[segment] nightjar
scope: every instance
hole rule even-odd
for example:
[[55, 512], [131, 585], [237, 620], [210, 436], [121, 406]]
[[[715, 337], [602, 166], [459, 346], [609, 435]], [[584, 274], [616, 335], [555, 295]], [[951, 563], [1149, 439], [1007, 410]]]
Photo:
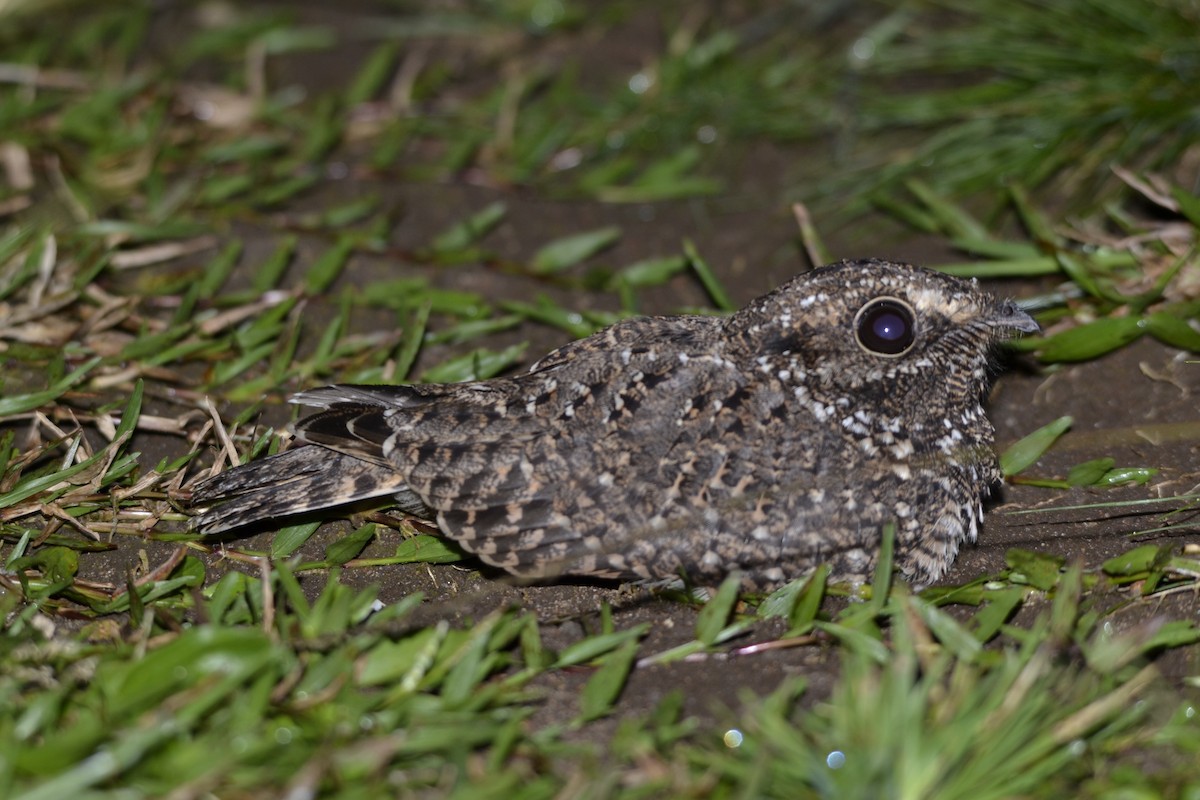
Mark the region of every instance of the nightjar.
[[655, 582], [682, 577], [709, 586], [737, 570], [748, 588], [767, 589], [829, 563], [834, 579], [868, 580], [877, 557], [884, 525], [895, 523], [897, 569], [919, 586], [943, 576], [964, 540], [975, 540], [984, 498], [1000, 478], [990, 422], [983, 411], [991, 350], [997, 341], [1039, 327], [1011, 301], [996, 300], [971, 282], [904, 264], [865, 260], [844, 262], [805, 273], [727, 317], [682, 316], [628, 319], [548, 354], [522, 375], [454, 385], [332, 386], [299, 393], [291, 401], [323, 410], [296, 423], [297, 448], [211, 477], [194, 488], [195, 529], [212, 533], [267, 519], [312, 512], [368, 498], [389, 497], [404, 510], [432, 516], [443, 533], [488, 564], [528, 578], [580, 575]]

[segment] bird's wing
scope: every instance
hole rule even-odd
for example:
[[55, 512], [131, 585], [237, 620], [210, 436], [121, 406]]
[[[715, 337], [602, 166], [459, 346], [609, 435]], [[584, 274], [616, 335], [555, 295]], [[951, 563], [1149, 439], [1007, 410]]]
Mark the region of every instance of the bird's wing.
[[405, 476], [409, 487], [434, 511], [444, 532], [486, 561], [514, 573], [537, 577], [563, 572], [626, 576], [634, 572], [608, 556], [621, 549], [624, 533], [642, 528], [670, 502], [671, 481], [663, 481], [680, 442], [704, 441], [719, 417], [717, 399], [737, 393], [742, 374], [720, 356], [674, 349], [659, 345], [632, 345], [616, 352], [574, 353], [569, 370], [547, 367], [498, 385], [498, 395], [448, 394], [426, 407], [382, 410], [370, 422], [355, 421], [355, 428], [386, 426], [391, 432], [381, 445], [382, 454]]
[[[717, 321], [638, 320], [623, 322], [590, 339], [569, 344], [541, 360], [527, 373], [510, 378], [456, 385], [378, 386], [333, 386], [299, 393], [292, 401], [323, 410], [296, 423], [297, 439], [330, 450], [334, 464], [346, 457], [365, 463], [362, 480], [407, 488], [435, 513], [444, 532], [490, 563], [521, 575], [542, 576], [560, 571], [625, 573], [593, 557], [620, 546], [621, 535], [658, 513], [663, 502], [662, 463], [681, 439], [703, 438], [709, 397], [736, 391], [739, 371], [712, 351], [714, 339], [704, 329]], [[270, 468], [262, 470], [262, 481], [269, 480]]]
[[332, 386], [300, 393], [292, 401], [323, 409], [296, 424], [297, 439], [312, 445], [226, 473], [196, 488], [199, 504], [220, 503], [197, 521], [202, 530], [224, 529], [258, 518], [334, 505], [356, 498], [386, 495], [417, 498], [436, 515], [444, 532], [490, 563], [521, 575], [542, 576], [564, 571], [617, 576], [636, 574], [619, 558], [626, 533], [641, 530], [675, 500], [667, 472], [717, 423], [721, 401], [737, 395], [744, 375], [713, 350], [713, 336], [696, 336], [704, 324], [646, 323], [640, 320], [616, 325], [600, 337], [564, 346], [523, 376], [469, 384], [409, 386]]

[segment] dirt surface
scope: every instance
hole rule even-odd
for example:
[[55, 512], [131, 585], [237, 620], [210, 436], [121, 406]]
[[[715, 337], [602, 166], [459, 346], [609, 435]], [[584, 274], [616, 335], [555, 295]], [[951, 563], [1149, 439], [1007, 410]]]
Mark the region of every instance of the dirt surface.
[[[1137, 531], [1161, 525], [1160, 513], [1055, 512], [1053, 507], [1092, 501], [1179, 495], [1200, 486], [1200, 447], [1194, 434], [1200, 422], [1200, 365], [1185, 362], [1176, 351], [1146, 340], [1095, 362], [1066, 366], [1046, 375], [1019, 361], [997, 379], [990, 406], [1002, 446], [1063, 414], [1075, 417], [1074, 429], [1033, 469], [1038, 475], [1063, 476], [1074, 463], [1109, 455], [1120, 465], [1157, 467], [1160, 471], [1147, 487], [1062, 492], [1008, 485], [987, 517], [977, 545], [966, 547], [944, 583], [957, 584], [1005, 569], [1004, 554], [1012, 546], [1052, 553], [1091, 569], [1140, 540], [1159, 541], [1158, 535], [1135, 536]], [[691, 239], [740, 304], [808, 267], [800, 252], [778, 165], [829, 163], [828, 145], [820, 143], [786, 149], [748, 144], [727, 161], [737, 171], [734, 196], [655, 204], [613, 205], [542, 198], [523, 191], [465, 185], [399, 185], [363, 179], [351, 168], [308, 197], [295, 214], [370, 193], [379, 194], [398, 218], [390, 243], [400, 255], [426, 242], [430, 235], [500, 197], [509, 205], [508, 218], [486, 241], [503, 258], [517, 263], [554, 236], [615, 224], [624, 230], [620, 244], [597, 260], [614, 266], [678, 252], [683, 238]], [[692, 639], [698, 608], [639, 588], [583, 584], [523, 587], [501, 576], [453, 566], [419, 566], [345, 570], [340, 579], [352, 585], [379, 584], [384, 603], [421, 590], [428, 598], [413, 621], [476, 619], [499, 606], [521, 606], [551, 624], [543, 629], [546, 646], [557, 650], [598, 629], [600, 603], [612, 605], [617, 628], [651, 623], [641, 652], [651, 655]], [[644, 714], [672, 690], [683, 689], [686, 711], [718, 726], [741, 692], [768, 693], [788, 676], [804, 676], [818, 698], [836, 677], [835, 649], [813, 646], [724, 659], [714, 658], [635, 669], [620, 702], [622, 713]], [[391, 277], [424, 275], [440, 286], [477, 291], [494, 300], [528, 300], [542, 292], [567, 308], [612, 310], [613, 295], [569, 290], [551, 280], [516, 274], [499, 264], [417, 268], [399, 257], [356, 257], [330, 297], [343, 287]], [[892, 221], [861, 218], [841, 228], [822, 226], [822, 232], [836, 257], [874, 256], [925, 263], [950, 259], [942, 243], [904, 236]], [[120, 584], [140, 559], [153, 565], [166, 559], [176, 546], [148, 541], [138, 546], [122, 536], [117, 549], [81, 559], [85, 577]], [[1197, 599], [1188, 593], [1143, 603], [1126, 594], [1112, 596], [1115, 624], [1128, 628], [1195, 614]], [[534, 685], [543, 698], [534, 723], [562, 722], [574, 716], [586, 672], [557, 671]], [[693, 277], [683, 275], [641, 297], [645, 313], [665, 313], [706, 300]], [[497, 347], [528, 340], [527, 363], [566, 340], [566, 333], [528, 323], [488, 344]], [[286, 64], [301, 80], [337, 81], [337, 53], [312, 61]], [[146, 463], [180, 455], [187, 448], [179, 439], [146, 437], [134, 442]], [[246, 264], [275, 247], [275, 229], [240, 226], [237, 232], [247, 241]], [[345, 521], [325, 525], [303, 548], [300, 557], [318, 559], [329, 542], [351, 528]], [[282, 395], [305, 387], [285, 386], [268, 402], [260, 423], [279, 427], [293, 415]], [[254, 569], [217, 551], [203, 555], [212, 582], [227, 569]], [[414, 373], [467, 348], [440, 346], [424, 350]], [[390, 311], [352, 320], [359, 333], [395, 325]], [[303, 270], [328, 243], [303, 239], [295, 270]], [[317, 298], [307, 308], [315, 331], [337, 308]], [[386, 529], [365, 555], [393, 552], [401, 534]], [[745, 643], [767, 640], [783, 632], [777, 624], [763, 623], [741, 638]], [[228, 540], [242, 550], [269, 549], [269, 535]], [[149, 412], [175, 413], [170, 396], [157, 392], [148, 401]], [[637, 61], [636, 48], [627, 41], [611, 63], [626, 69]], [[1198, 664], [1171, 663], [1171, 675], [1195, 674]], [[1016, 295], [1033, 293], [1034, 286], [1007, 284], [1001, 290]], [[323, 579], [308, 575], [303, 583], [315, 596]], [[1180, 544], [1200, 542], [1193, 527]], [[1027, 516], [1012, 513], [1031, 508], [1043, 509]]]

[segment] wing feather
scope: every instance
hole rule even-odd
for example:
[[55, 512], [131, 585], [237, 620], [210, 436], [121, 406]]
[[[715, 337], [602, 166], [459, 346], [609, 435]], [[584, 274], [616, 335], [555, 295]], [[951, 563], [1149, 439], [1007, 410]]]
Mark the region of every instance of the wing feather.
[[629, 546], [623, 539], [657, 529], [674, 498], [662, 490], [683, 461], [702, 466], [715, 460], [695, 455], [719, 417], [720, 401], [740, 390], [742, 374], [718, 354], [696, 350], [696, 327], [718, 322], [691, 320], [634, 320], [612, 327], [596, 339], [573, 343], [547, 356], [524, 375], [469, 384], [400, 386], [329, 386], [298, 393], [292, 401], [321, 410], [296, 424], [297, 439], [310, 445], [228, 472], [196, 488], [197, 503], [218, 503], [196, 521], [201, 530], [223, 530], [257, 518], [307, 511], [364, 498], [391, 495], [419, 503], [436, 514], [442, 531], [485, 560], [521, 575], [543, 576], [569, 572], [633, 575], [613, 553]]

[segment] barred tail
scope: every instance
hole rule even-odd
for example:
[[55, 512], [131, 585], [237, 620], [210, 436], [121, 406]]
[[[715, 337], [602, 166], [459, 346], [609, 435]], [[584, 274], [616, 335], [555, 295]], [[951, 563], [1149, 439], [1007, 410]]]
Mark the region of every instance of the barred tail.
[[304, 446], [232, 469], [199, 483], [193, 491], [191, 504], [204, 512], [191, 521], [191, 528], [206, 534], [216, 533], [262, 521], [318, 511], [372, 498], [392, 495], [407, 512], [416, 513], [423, 507], [419, 500], [408, 490], [402, 477], [393, 469], [318, 446]]

